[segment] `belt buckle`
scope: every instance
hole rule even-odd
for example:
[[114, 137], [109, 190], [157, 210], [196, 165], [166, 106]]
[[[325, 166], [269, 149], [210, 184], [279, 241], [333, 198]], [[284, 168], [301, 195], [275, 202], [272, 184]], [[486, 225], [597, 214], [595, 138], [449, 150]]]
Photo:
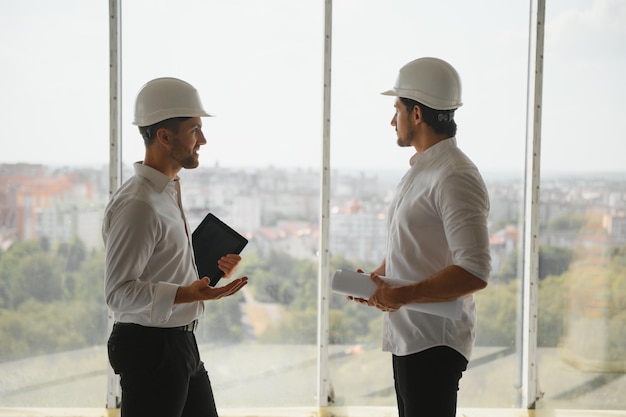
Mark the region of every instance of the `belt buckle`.
[[194, 332], [196, 330], [198, 322], [198, 320], [193, 320], [192, 322], [185, 326], [185, 330], [190, 332]]

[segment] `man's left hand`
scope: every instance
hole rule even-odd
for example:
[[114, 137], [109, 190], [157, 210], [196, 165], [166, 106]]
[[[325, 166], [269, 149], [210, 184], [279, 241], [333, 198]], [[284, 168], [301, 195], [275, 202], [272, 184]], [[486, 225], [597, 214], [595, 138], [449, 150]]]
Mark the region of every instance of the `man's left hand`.
[[367, 304], [385, 312], [392, 312], [398, 310], [403, 304], [397, 300], [398, 291], [398, 287], [394, 287], [384, 282], [376, 273], [371, 273], [370, 277], [376, 284], [378, 288], [371, 297], [367, 300]]
[[374, 307], [385, 312], [392, 312], [398, 310], [403, 304], [397, 301], [394, 297], [397, 295], [397, 289], [386, 283], [375, 273], [371, 273], [370, 276], [372, 280], [376, 283], [377, 289], [369, 299], [365, 299], [356, 297], [348, 296], [348, 299], [358, 302], [358, 303]]
[[242, 259], [240, 255], [234, 254], [227, 254], [218, 260], [218, 268], [225, 273], [224, 278], [230, 278], [234, 273], [239, 263]]

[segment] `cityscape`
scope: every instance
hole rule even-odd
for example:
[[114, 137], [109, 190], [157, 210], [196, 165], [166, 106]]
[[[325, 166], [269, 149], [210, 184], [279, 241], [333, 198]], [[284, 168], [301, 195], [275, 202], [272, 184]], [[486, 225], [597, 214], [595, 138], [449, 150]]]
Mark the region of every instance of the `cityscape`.
[[[564, 287], [547, 288], [540, 306], [542, 381], [548, 403], [563, 406], [618, 409], [623, 406], [624, 375], [621, 310], [619, 279], [622, 269], [587, 270], [579, 264], [568, 278], [570, 288], [578, 288], [574, 305], [562, 306]], [[276, 251], [310, 263], [317, 262], [319, 249], [320, 179], [318, 169], [278, 168], [249, 169], [214, 166], [181, 172], [183, 206], [190, 226], [194, 229], [210, 211], [251, 240], [244, 253], [270, 259]], [[487, 295], [478, 302], [482, 318], [478, 343], [472, 364], [462, 382], [460, 404], [466, 407], [515, 406], [518, 400], [515, 332], [507, 315], [503, 322], [496, 319], [505, 312], [515, 314], [514, 288], [516, 271], [510, 272], [510, 262], [519, 250], [523, 233], [519, 226], [523, 210], [524, 182], [521, 175], [484, 174], [491, 201], [489, 224], [493, 270]], [[79, 239], [89, 250], [102, 251], [100, 231], [103, 210], [108, 199], [108, 168], [62, 168], [31, 164], [0, 164], [0, 255], [17, 242], [41, 240], [58, 243]], [[209, 319], [197, 333], [207, 358], [219, 353], [221, 360], [207, 363], [223, 407], [241, 407], [240, 391], [257, 393], [246, 400], [252, 405], [303, 405], [314, 400], [313, 381], [302, 376], [315, 373], [315, 343], [307, 339], [296, 342], [264, 339], [271, 324], [304, 313], [300, 307], [253, 299], [251, 292], [245, 292], [239, 317], [247, 335], [241, 341], [226, 345], [210, 342]], [[626, 174], [571, 175], [555, 174], [542, 177], [540, 200], [540, 245], [596, 253], [610, 253], [602, 258], [622, 257], [626, 243]], [[369, 172], [335, 169], [331, 173], [329, 252], [357, 264], [378, 263], [384, 252], [387, 205], [403, 172]], [[0, 388], [0, 399], [8, 405], [22, 404], [27, 400], [41, 406], [62, 406], [65, 397], [55, 392], [66, 382], [73, 385], [69, 392], [81, 393], [76, 403], [85, 406], [98, 406], [106, 389], [106, 352], [101, 340], [103, 322], [94, 344], [86, 340], [79, 350], [52, 349], [46, 354], [0, 361], [0, 375], [19, 374], [20, 378], [8, 378]], [[393, 405], [393, 391], [386, 358], [378, 343], [354, 344], [348, 336], [331, 343], [335, 404]], [[539, 272], [543, 278], [550, 273], [566, 276], [571, 256]], [[30, 318], [6, 308], [5, 331]], [[362, 372], [384, 376], [379, 380], [356, 383], [346, 376]], [[88, 333], [69, 322], [64, 332], [69, 340]], [[102, 309], [101, 299], [87, 299], [86, 304], [97, 318]], [[290, 394], [277, 399], [264, 389], [277, 385]], [[45, 361], [50, 371], [43, 377], [38, 370], [38, 361]], [[72, 311], [74, 304], [62, 303], [58, 311]], [[289, 284], [302, 294], [303, 288], [290, 277]], [[124, 167], [122, 178], [132, 175], [132, 166]], [[304, 320], [315, 323], [315, 311]], [[63, 366], [68, 361], [82, 364], [77, 367]], [[237, 366], [247, 364], [244, 374]], [[87, 321], [89, 332], [95, 324]], [[269, 376], [275, 383], [265, 384]], [[285, 364], [284, 357], [294, 360]]]
[[[313, 260], [317, 258], [320, 205], [320, 182], [318, 169], [272, 167], [253, 169], [215, 167], [181, 171], [182, 199], [187, 219], [193, 230], [207, 213], [211, 212], [247, 237], [251, 243], [247, 251], [255, 251], [262, 255], [272, 250], [284, 252], [296, 258]], [[51, 242], [68, 241], [77, 236], [88, 248], [100, 248], [102, 244], [100, 230], [103, 211], [109, 196], [108, 167], [92, 168], [58, 168], [35, 164], [0, 164], [0, 249], [5, 250], [15, 241], [46, 239]], [[577, 227], [568, 227], [563, 219], [595, 217], [601, 225], [604, 245], [617, 247], [626, 245], [626, 174], [581, 174], [575, 175], [556, 174], [542, 177], [540, 197], [540, 244], [571, 248], [575, 245], [585, 245]], [[385, 220], [388, 203], [403, 172], [370, 172], [336, 169], [331, 174], [330, 251], [349, 259], [377, 262], [383, 257], [385, 241]], [[491, 206], [489, 223], [493, 262], [493, 277], [497, 277], [502, 262], [516, 250], [521, 243], [520, 217], [523, 210], [523, 175], [484, 174], [484, 178], [490, 194]], [[132, 175], [132, 166], [125, 166], [123, 179]], [[553, 225], [561, 219], [561, 228]]]

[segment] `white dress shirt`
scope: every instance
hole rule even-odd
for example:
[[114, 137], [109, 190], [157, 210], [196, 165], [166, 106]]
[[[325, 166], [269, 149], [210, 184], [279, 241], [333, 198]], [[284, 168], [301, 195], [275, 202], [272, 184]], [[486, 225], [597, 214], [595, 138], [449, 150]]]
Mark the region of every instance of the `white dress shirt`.
[[[388, 231], [385, 276], [418, 282], [451, 265], [456, 265], [486, 281], [491, 270], [491, 263], [487, 222], [489, 207], [489, 200], [486, 187], [478, 170], [469, 158], [456, 146], [456, 138], [452, 137], [442, 141], [411, 158], [411, 167], [401, 180], [388, 210]], [[458, 351], [469, 360], [475, 337], [476, 313], [473, 295], [464, 297], [463, 314], [459, 321], [406, 309], [384, 314], [383, 337], [383, 349], [399, 356], [409, 355], [436, 346], [448, 346]]]
[[106, 253], [105, 262], [105, 296], [108, 307], [112, 310], [116, 321], [155, 327], [174, 327], [188, 324], [199, 317], [204, 311], [203, 301], [173, 305], [178, 286], [186, 286], [198, 279], [191, 240], [191, 232], [185, 218], [180, 201], [180, 187], [178, 179], [173, 180], [156, 170], [137, 161], [134, 165], [135, 175], [125, 182], [113, 196], [106, 207], [102, 230]]

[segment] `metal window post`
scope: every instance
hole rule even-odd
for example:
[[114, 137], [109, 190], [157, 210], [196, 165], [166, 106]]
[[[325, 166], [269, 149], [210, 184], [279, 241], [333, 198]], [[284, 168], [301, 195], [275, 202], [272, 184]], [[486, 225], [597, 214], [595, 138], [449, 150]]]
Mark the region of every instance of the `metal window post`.
[[[109, 144], [110, 148], [109, 165], [109, 194], [111, 195], [119, 188], [121, 181], [121, 96], [121, 0], [109, 0], [109, 31], [110, 91], [109, 95], [110, 109], [110, 135]], [[119, 408], [121, 396], [118, 376], [114, 374], [113, 370], [108, 366], [106, 409]], [[109, 311], [108, 325], [109, 334], [113, 325], [113, 317]]]
[[329, 291], [330, 287], [329, 242], [330, 187], [330, 118], [332, 38], [332, 0], [325, 0], [324, 56], [323, 114], [322, 165], [320, 199], [320, 240], [318, 278], [318, 359], [317, 368], [318, 376], [317, 381], [318, 385], [317, 392], [318, 407], [323, 408], [328, 406], [330, 380], [328, 366], [329, 318]]
[[538, 238], [540, 162], [543, 72], [544, 33], [545, 13], [545, 0], [531, 0], [528, 66], [526, 148], [525, 187], [524, 239], [522, 311], [522, 363], [521, 368], [522, 378], [521, 406], [528, 409], [535, 409], [537, 400], [542, 396], [538, 391], [537, 360], [537, 322], [538, 300]]

